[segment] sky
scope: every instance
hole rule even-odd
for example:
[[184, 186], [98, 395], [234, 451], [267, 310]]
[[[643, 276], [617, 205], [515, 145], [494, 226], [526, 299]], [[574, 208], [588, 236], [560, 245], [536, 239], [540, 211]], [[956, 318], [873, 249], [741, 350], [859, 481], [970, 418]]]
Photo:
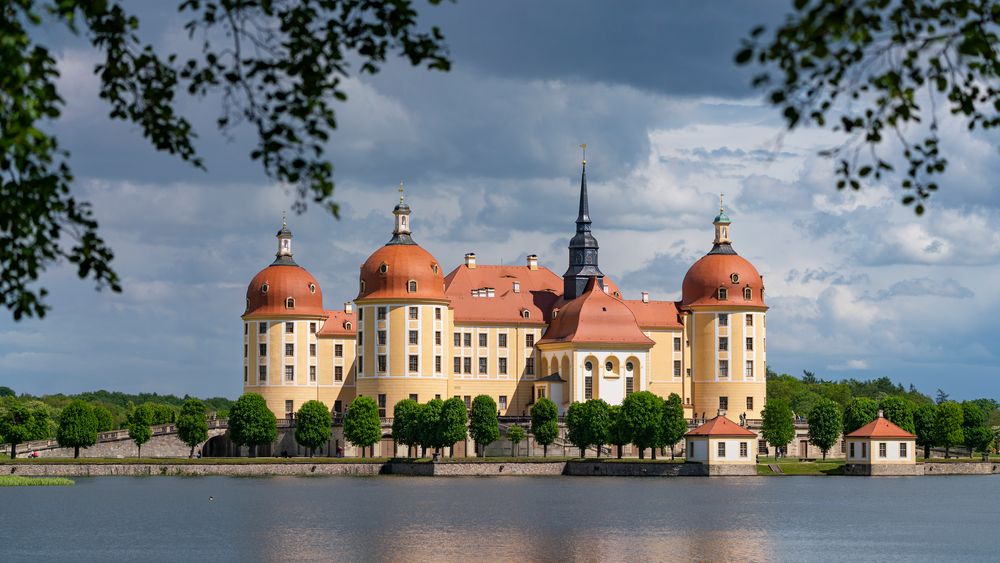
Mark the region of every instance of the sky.
[[[939, 387], [958, 399], [1000, 395], [998, 363], [1000, 232], [993, 218], [1000, 207], [998, 138], [968, 134], [957, 120], [942, 121], [943, 148], [952, 162], [924, 216], [916, 217], [891, 181], [846, 194], [835, 190], [832, 163], [816, 154], [838, 138], [814, 128], [785, 135], [779, 113], [749, 87], [751, 72], [734, 66], [733, 55], [752, 26], [780, 22], [790, 8], [786, 2], [649, 3], [513, 1], [418, 4], [422, 25], [441, 25], [454, 63], [448, 74], [417, 69], [395, 58], [377, 75], [347, 80], [348, 101], [337, 106], [338, 128], [328, 144], [342, 217], [338, 220], [316, 206], [290, 218], [296, 260], [318, 279], [327, 309], [339, 308], [356, 295], [358, 266], [389, 238], [399, 182], [405, 181], [415, 239], [450, 271], [472, 250], [481, 263], [522, 263], [531, 252], [558, 275], [565, 270], [579, 184], [580, 143], [587, 143], [590, 207], [602, 268], [630, 298], [679, 299], [682, 278], [691, 264], [710, 249], [720, 192], [725, 194], [735, 248], [765, 275], [769, 313], [768, 365], [780, 373], [811, 371], [826, 379], [888, 377], [932, 395]], [[103, 235], [113, 249], [125, 292], [98, 291], [63, 264], [43, 274], [52, 310], [44, 319], [15, 321], [0, 313], [0, 385], [35, 394], [101, 389], [237, 397], [242, 387], [242, 315], [249, 279], [273, 260], [281, 217], [295, 198], [248, 159], [253, 131], [237, 128], [227, 138], [213, 129], [219, 101], [179, 99], [180, 110], [196, 124], [207, 172], [151, 149], [134, 126], [109, 120], [92, 71], [97, 58], [84, 41], [48, 27], [38, 33], [55, 46], [61, 70], [59, 88], [68, 105], [53, 129], [71, 155], [77, 198], [91, 202]], [[131, 3], [139, 14], [141, 37], [168, 51], [190, 52], [181, 17], [159, 5]]]

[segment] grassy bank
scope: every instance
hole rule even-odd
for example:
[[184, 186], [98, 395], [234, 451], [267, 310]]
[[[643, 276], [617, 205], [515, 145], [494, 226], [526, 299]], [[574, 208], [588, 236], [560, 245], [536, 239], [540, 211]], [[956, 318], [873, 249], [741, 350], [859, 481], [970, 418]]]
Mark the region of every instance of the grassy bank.
[[0, 477], [0, 487], [38, 486], [62, 486], [73, 485], [74, 481], [64, 478], [40, 477], [28, 477], [12, 475], [4, 475]]
[[[773, 458], [761, 458], [761, 462], [757, 465], [757, 474], [762, 476], [787, 475], [812, 475], [816, 476], [825, 475], [843, 475], [845, 460], [819, 460], [811, 462], [786, 460], [783, 460], [775, 462]], [[769, 464], [777, 465], [780, 469], [782, 473], [776, 473], [769, 468]]]

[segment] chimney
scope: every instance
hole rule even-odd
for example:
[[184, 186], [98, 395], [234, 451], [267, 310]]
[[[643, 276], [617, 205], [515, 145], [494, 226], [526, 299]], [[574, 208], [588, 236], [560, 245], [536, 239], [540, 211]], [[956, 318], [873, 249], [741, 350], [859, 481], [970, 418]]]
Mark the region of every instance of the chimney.
[[647, 291], [643, 291], [642, 293], [641, 291], [641, 299], [643, 303], [648, 303], [649, 301], [649, 294]]
[[527, 256], [527, 265], [530, 270], [538, 270], [538, 256], [535, 254], [531, 254]]
[[470, 252], [465, 255], [465, 265], [470, 269], [476, 269], [476, 255], [474, 252]]
[[344, 303], [344, 309], [345, 313], [350, 314], [353, 312], [353, 303], [350, 301]]

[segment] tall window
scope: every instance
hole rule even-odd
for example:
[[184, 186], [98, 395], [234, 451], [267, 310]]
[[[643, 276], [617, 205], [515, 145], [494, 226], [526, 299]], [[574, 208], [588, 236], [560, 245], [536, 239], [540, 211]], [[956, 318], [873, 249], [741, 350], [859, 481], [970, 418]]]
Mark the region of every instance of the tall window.
[[414, 306], [410, 306], [412, 307], [409, 307], [409, 319], [412, 320], [417, 320], [419, 317], [419, 308]]
[[409, 363], [409, 371], [414, 372], [418, 371], [419, 367], [419, 359], [418, 355], [409, 355], [408, 361]]
[[294, 381], [294, 366], [290, 365], [284, 366], [285, 377], [285, 381], [290, 381], [288, 382]]
[[384, 353], [377, 356], [377, 368], [378, 372], [383, 373], [387, 372], [387, 357]]
[[719, 441], [717, 447], [717, 453], [719, 458], [725, 458], [726, 456], [726, 443], [723, 441]]
[[584, 399], [589, 400], [593, 398], [593, 364], [589, 361], [585, 363], [584, 382]]
[[719, 288], [717, 293], [719, 301], [720, 300], [727, 300], [728, 294], [727, 289], [725, 288]]
[[525, 375], [534, 375], [535, 371], [534, 358], [525, 358]]
[[462, 358], [457, 356], [456, 355], [453, 359], [453, 370], [455, 374], [457, 374], [461, 373], [461, 366], [462, 368], [461, 362]]
[[285, 343], [285, 356], [293, 356], [294, 354], [294, 344], [289, 343]]
[[718, 314], [718, 323], [720, 327], [723, 327], [728, 326], [729, 315], [724, 313], [720, 313], [722, 314]]
[[441, 346], [442, 342], [442, 335], [441, 331], [435, 331], [435, 345]]
[[364, 309], [363, 307], [358, 307], [357, 314], [357, 319], [359, 322], [363, 321], [364, 317], [363, 313]]
[[244, 344], [244, 358], [248, 358], [248, 345], [246, 344]]
[[337, 357], [343, 357], [343, 345], [341, 344], [335, 344], [334, 349], [334, 356]]
[[748, 301], [752, 300], [752, 289], [748, 287], [744, 289], [744, 298], [747, 302]]
[[435, 320], [441, 320], [442, 316], [441, 307], [436, 307], [435, 310]]
[[309, 345], [310, 356], [315, 357], [317, 354], [317, 346], [314, 342]]
[[267, 354], [267, 344], [259, 344], [259, 356], [264, 358]]
[[481, 376], [487, 374], [487, 358], [482, 357], [478, 359], [478, 372]]
[[745, 339], [746, 343], [746, 350], [749, 351], [753, 351], [754, 347], [753, 342], [754, 339], [752, 337], [748, 337]]
[[385, 346], [387, 339], [387, 331], [383, 330], [379, 330], [377, 333], [378, 346]]
[[466, 408], [467, 409], [471, 409], [471, 396], [466, 394], [463, 398]]
[[752, 411], [754, 408], [754, 401], [752, 396], [747, 396], [746, 399], [746, 409]]
[[507, 358], [502, 357], [498, 359], [498, 373], [501, 375], [507, 375]]
[[407, 289], [409, 293], [415, 293], [417, 290], [417, 282], [413, 280], [409, 280], [407, 284]]
[[677, 378], [681, 377], [682, 363], [680, 360], [674, 360], [673, 365], [673, 377]]
[[745, 316], [746, 321], [745, 322], [746, 326], [752, 326], [754, 325], [753, 320], [753, 315], [748, 313]]
[[457, 332], [456, 331], [453, 335], [453, 344], [456, 348], [461, 346], [461, 333]]
[[729, 364], [728, 360], [719, 360], [719, 377], [729, 377]]
[[682, 350], [682, 339], [679, 337], [674, 337], [673, 342], [673, 347], [674, 351], [678, 352]]
[[359, 351], [363, 348], [364, 340], [364, 333], [360, 330], [357, 334], [357, 344]]
[[265, 322], [262, 322], [258, 323], [258, 333], [261, 334], [266, 334], [267, 330], [267, 323]]
[[749, 457], [748, 456], [748, 442], [740, 442], [739, 456], [743, 458]]
[[472, 345], [472, 334], [470, 333], [465, 333], [464, 336], [464, 346], [467, 347], [471, 347]]
[[887, 457], [887, 443], [883, 442], [882, 442], [880, 443], [879, 444], [879, 458], [883, 458]]
[[724, 411], [728, 410], [728, 397], [726, 396], [720, 396], [719, 399], [719, 409]]
[[285, 305], [287, 309], [294, 309], [295, 307], [295, 301], [293, 298], [289, 297], [286, 300]]
[[315, 322], [310, 322], [309, 325], [309, 332], [312, 334], [316, 333], [317, 329], [317, 323]]
[[435, 357], [435, 373], [441, 373], [442, 369], [442, 358], [440, 355], [436, 356]]
[[309, 381], [312, 382], [316, 382], [316, 366], [309, 366]]
[[855, 456], [855, 442], [850, 442], [849, 445], [849, 457], [854, 458]]
[[335, 366], [334, 371], [334, 377], [335, 381], [343, 381], [343, 366]]
[[379, 413], [379, 418], [386, 418], [386, 394], [378, 394], [377, 398]]
[[418, 343], [418, 331], [414, 330], [410, 330], [408, 335], [409, 343], [409, 344], [413, 345], [417, 345]]
[[507, 396], [501, 395], [499, 397], [498, 405], [500, 410], [505, 411], [507, 408]]
[[295, 326], [294, 322], [285, 322], [285, 333], [294, 333], [294, 326]]
[[294, 401], [292, 400], [286, 400], [285, 403], [285, 411], [286, 415], [291, 415], [295, 412], [294, 409]]
[[534, 346], [535, 340], [535, 335], [533, 334], [526, 334], [525, 337], [525, 346], [530, 348]]
[[485, 333], [481, 333], [478, 335], [479, 347], [487, 347], [488, 345], [488, 335]]
[[364, 356], [360, 354], [357, 358], [357, 373], [363, 376], [365, 363], [364, 362]]
[[383, 306], [381, 306], [377, 308], [377, 320], [386, 320], [387, 308]]
[[753, 360], [747, 360], [745, 368], [745, 377], [750, 378], [754, 378]]
[[728, 337], [719, 337], [719, 343], [718, 341], [720, 351], [727, 351], [728, 349]]
[[625, 393], [626, 397], [630, 395], [634, 392], [634, 366], [632, 362], [626, 362]]
[[247, 383], [249, 379], [248, 376], [248, 366], [244, 366], [244, 383]]
[[267, 380], [267, 367], [265, 366], [259, 366], [258, 371], [258, 381], [261, 382], [266, 382]]
[[505, 333], [502, 333], [498, 334], [498, 347], [502, 348], [506, 348], [507, 346], [507, 334]]
[[463, 372], [466, 374], [471, 374], [472, 372], [472, 366], [471, 361], [472, 359], [468, 357], [464, 358], [463, 359]]
[[333, 409], [334, 413], [340, 414], [343, 410], [343, 404], [341, 400], [335, 400]]
[[903, 442], [899, 442], [899, 455], [901, 459], [908, 459], [908, 454], [907, 443]]

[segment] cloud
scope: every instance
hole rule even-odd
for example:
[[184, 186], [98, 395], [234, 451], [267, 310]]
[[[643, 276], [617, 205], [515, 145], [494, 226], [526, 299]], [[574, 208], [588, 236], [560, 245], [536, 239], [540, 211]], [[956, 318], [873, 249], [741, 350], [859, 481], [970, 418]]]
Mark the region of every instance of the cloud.
[[852, 359], [842, 363], [828, 366], [828, 369], [835, 371], [858, 370], [869, 370], [869, 364], [867, 361], [860, 359]]
[[974, 297], [974, 292], [963, 286], [953, 279], [948, 279], [937, 281], [925, 277], [903, 280], [895, 283], [886, 289], [878, 291], [872, 295], [864, 298], [879, 301], [897, 297], [940, 297], [958, 299], [966, 299]]

